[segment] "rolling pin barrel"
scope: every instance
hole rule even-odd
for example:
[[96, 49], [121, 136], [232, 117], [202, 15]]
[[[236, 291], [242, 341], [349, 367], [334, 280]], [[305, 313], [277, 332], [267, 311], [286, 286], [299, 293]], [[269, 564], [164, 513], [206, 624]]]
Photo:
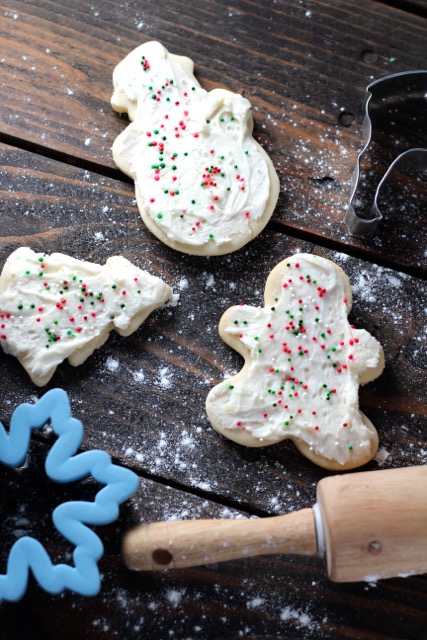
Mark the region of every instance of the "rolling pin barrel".
[[377, 579], [423, 573], [427, 572], [427, 466], [355, 473], [324, 478], [317, 485], [317, 506], [321, 517], [329, 577], [334, 581], [346, 582]]

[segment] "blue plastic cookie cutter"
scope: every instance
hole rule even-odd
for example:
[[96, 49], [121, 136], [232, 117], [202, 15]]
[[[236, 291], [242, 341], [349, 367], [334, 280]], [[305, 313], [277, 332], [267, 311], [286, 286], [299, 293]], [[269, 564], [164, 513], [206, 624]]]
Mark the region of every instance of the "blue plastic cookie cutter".
[[9, 554], [6, 574], [0, 576], [0, 600], [16, 601], [24, 595], [27, 586], [30, 569], [41, 588], [54, 595], [68, 589], [85, 596], [96, 595], [100, 589], [100, 578], [97, 562], [103, 554], [103, 546], [99, 537], [85, 525], [102, 525], [110, 523], [118, 517], [119, 505], [130, 497], [138, 488], [138, 477], [131, 471], [112, 463], [110, 456], [105, 451], [91, 450], [75, 455], [83, 437], [83, 427], [80, 421], [72, 417], [70, 403], [66, 392], [61, 389], [53, 389], [44, 394], [34, 405], [24, 404], [18, 406], [12, 416], [8, 433], [0, 422], [0, 462], [8, 466], [15, 467], [22, 465], [27, 455], [33, 430], [41, 428], [49, 422], [53, 431], [58, 437], [46, 456], [45, 469], [47, 476], [58, 483], [69, 483], [89, 476], [105, 486], [97, 493], [93, 502], [80, 501], [64, 502], [54, 509], [52, 516], [55, 527], [75, 548], [73, 554], [74, 566], [63, 564], [53, 565], [47, 552], [39, 541], [29, 536], [20, 537], [13, 545]]
[[[383, 216], [378, 204], [382, 190], [396, 170], [405, 165], [418, 169], [427, 170], [427, 147], [415, 147], [406, 149], [394, 159], [378, 182], [372, 201], [371, 209], [369, 218], [363, 218], [358, 215], [355, 209], [355, 195], [359, 184], [362, 160], [370, 144], [372, 135], [372, 124], [370, 114], [370, 107], [375, 103], [385, 102], [392, 98], [409, 96], [412, 92], [427, 95], [427, 69], [417, 71], [410, 71], [389, 75], [371, 83], [366, 90], [364, 106], [363, 135], [363, 148], [358, 157], [352, 179], [350, 203], [345, 217], [345, 221], [350, 232], [355, 235], [369, 235], [375, 232]], [[424, 104], [427, 116], [427, 99]]]

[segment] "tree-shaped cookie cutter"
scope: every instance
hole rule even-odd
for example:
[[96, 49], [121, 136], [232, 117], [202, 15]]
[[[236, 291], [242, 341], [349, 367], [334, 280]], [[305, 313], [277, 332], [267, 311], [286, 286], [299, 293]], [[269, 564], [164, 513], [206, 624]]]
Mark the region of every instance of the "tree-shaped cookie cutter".
[[[371, 142], [372, 134], [372, 124], [370, 112], [374, 104], [385, 103], [395, 98], [404, 98], [414, 93], [424, 93], [424, 98], [427, 97], [427, 70], [403, 72], [387, 76], [371, 83], [366, 90], [364, 106], [363, 135], [363, 148], [358, 157], [352, 180], [350, 202], [346, 215], [345, 221], [350, 232], [355, 235], [369, 235], [375, 232], [383, 216], [378, 203], [382, 190], [389, 181], [396, 170], [406, 166], [422, 170], [427, 170], [427, 147], [410, 147], [400, 152], [393, 160], [377, 183], [371, 206], [370, 217], [365, 219], [356, 212], [355, 199], [361, 176], [361, 164]], [[427, 117], [427, 98], [425, 104], [426, 115]]]
[[41, 588], [54, 595], [68, 589], [85, 596], [96, 595], [100, 588], [100, 577], [97, 563], [103, 553], [103, 546], [99, 537], [87, 525], [107, 525], [118, 517], [118, 506], [132, 495], [138, 487], [138, 478], [132, 471], [112, 463], [111, 458], [105, 451], [91, 450], [76, 454], [83, 437], [83, 427], [80, 421], [72, 417], [68, 395], [61, 389], [53, 389], [44, 394], [34, 405], [22, 404], [15, 409], [11, 419], [9, 432], [0, 424], [0, 462], [11, 467], [21, 466], [28, 453], [32, 431], [41, 428], [49, 422], [53, 431], [58, 437], [46, 456], [45, 469], [47, 476], [58, 483], [68, 483], [90, 476], [105, 487], [98, 491], [93, 502], [83, 501], [64, 502], [55, 508], [52, 514], [53, 523], [61, 535], [74, 545], [73, 559], [75, 565], [53, 564], [46, 550], [38, 540], [29, 536], [20, 537], [13, 545], [9, 554], [6, 574], [0, 576], [0, 600], [16, 601], [24, 595], [27, 586], [30, 569]]

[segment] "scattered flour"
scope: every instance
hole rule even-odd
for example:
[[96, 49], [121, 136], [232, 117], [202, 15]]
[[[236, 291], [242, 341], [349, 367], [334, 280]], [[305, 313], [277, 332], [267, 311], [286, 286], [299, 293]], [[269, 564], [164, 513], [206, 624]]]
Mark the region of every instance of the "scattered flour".
[[164, 366], [160, 368], [158, 377], [157, 384], [164, 389], [169, 389], [172, 385], [171, 376], [172, 378], [172, 373], [169, 367]]
[[110, 356], [109, 356], [106, 361], [106, 368], [111, 372], [116, 372], [119, 368], [120, 364], [118, 360]]
[[171, 606], [175, 608], [180, 604], [184, 593], [176, 590], [175, 589], [171, 589], [166, 593], [166, 597]]
[[206, 272], [202, 274], [205, 278], [205, 288], [207, 289], [211, 289], [214, 291], [216, 290], [215, 285], [215, 279], [213, 274], [209, 274]]
[[383, 448], [379, 448], [376, 455], [375, 455], [374, 459], [380, 467], [384, 465], [387, 460], [391, 457], [389, 452], [388, 452]]
[[145, 375], [142, 369], [141, 369], [137, 371], [133, 371], [132, 374], [133, 379], [137, 382], [143, 382], [145, 379]]
[[178, 284], [180, 291], [184, 291], [188, 288], [189, 284], [188, 280], [185, 276], [181, 278]]
[[260, 607], [264, 604], [265, 600], [264, 598], [260, 597], [254, 597], [254, 598], [247, 602], [247, 608], [250, 609], [255, 609]]
[[311, 619], [308, 614], [295, 609], [289, 608], [291, 607], [287, 607], [281, 611], [280, 616], [281, 620], [284, 621], [293, 620], [299, 623], [300, 625], [305, 626], [309, 625], [311, 623]]

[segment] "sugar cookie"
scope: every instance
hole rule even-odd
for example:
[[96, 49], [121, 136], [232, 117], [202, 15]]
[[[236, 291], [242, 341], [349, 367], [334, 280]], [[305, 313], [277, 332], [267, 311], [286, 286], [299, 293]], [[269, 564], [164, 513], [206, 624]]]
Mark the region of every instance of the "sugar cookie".
[[219, 329], [221, 338], [245, 358], [245, 365], [239, 373], [215, 386], [208, 395], [206, 406], [209, 418], [214, 428], [228, 438], [244, 445], [254, 447], [268, 445], [290, 438], [302, 453], [315, 463], [330, 470], [346, 470], [363, 465], [375, 455], [378, 445], [378, 435], [373, 425], [359, 409], [358, 387], [380, 375], [385, 364], [381, 345], [367, 331], [350, 327], [347, 317], [351, 307], [352, 294], [347, 276], [335, 263], [314, 255], [298, 254], [278, 264], [268, 278], [265, 290], [265, 308], [258, 308], [245, 305], [230, 307], [221, 318]]
[[81, 364], [99, 347], [107, 340], [110, 330], [115, 329], [121, 336], [127, 336], [134, 332], [152, 311], [163, 304], [171, 295], [171, 289], [159, 278], [137, 268], [120, 255], [109, 258], [104, 266], [83, 261], [58, 253], [49, 256], [23, 247], [11, 254], [6, 262], [0, 277], [0, 343], [5, 352], [17, 357], [36, 385], [43, 386], [49, 381], [59, 364], [66, 359], [74, 366]]
[[240, 95], [219, 88], [208, 92], [201, 87], [193, 75], [193, 62], [188, 58], [170, 54], [159, 42], [147, 42], [134, 50], [115, 68], [113, 76], [114, 91], [111, 102], [116, 111], [128, 114], [132, 122], [115, 140], [112, 150], [114, 160], [118, 167], [135, 181], [136, 199], [142, 219], [153, 234], [170, 247], [193, 255], [220, 255], [239, 249], [258, 234], [268, 222], [278, 199], [279, 181], [269, 157], [252, 136], [253, 123], [250, 103]]

